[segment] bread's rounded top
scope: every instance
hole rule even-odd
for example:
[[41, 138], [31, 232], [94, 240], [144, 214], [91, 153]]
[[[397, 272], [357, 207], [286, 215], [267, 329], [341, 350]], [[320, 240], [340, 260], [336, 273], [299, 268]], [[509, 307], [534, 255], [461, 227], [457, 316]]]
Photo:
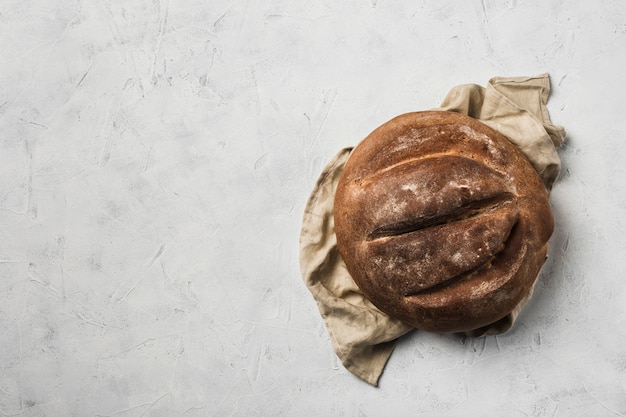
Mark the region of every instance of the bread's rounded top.
[[503, 318], [529, 293], [545, 259], [548, 241], [554, 227], [546, 190], [539, 176], [522, 153], [502, 135], [474, 119], [459, 113], [431, 111], [403, 114], [380, 126], [355, 148], [342, 173], [335, 196], [334, 217], [338, 249], [351, 275], [366, 297], [382, 311], [417, 328], [440, 332], [464, 332], [487, 326]]

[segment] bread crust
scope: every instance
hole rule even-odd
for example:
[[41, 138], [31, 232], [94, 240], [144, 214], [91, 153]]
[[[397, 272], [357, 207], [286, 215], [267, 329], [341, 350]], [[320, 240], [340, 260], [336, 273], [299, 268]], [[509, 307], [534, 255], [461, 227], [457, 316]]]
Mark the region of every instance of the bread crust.
[[397, 117], [377, 128], [354, 149], [341, 175], [335, 196], [334, 217], [338, 248], [349, 272], [366, 297], [382, 311], [417, 328], [437, 332], [466, 332], [486, 326], [503, 318], [529, 293], [545, 260], [548, 242], [554, 226], [546, 189], [539, 176], [522, 153], [501, 134], [474, 119], [459, 113], [436, 111], [408, 113]]

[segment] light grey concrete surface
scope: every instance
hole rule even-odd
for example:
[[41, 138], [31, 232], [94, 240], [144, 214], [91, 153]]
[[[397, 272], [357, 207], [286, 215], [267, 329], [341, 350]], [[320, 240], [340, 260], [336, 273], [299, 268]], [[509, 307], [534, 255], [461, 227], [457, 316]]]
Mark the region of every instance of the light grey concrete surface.
[[[624, 93], [626, 89], [626, 7], [619, 1], [474, 0], [470, 1], [352, 0], [348, 1], [156, 0], [3, 0], [0, 4], [0, 416], [508, 416], [626, 416], [626, 238], [626, 193]], [[551, 195], [557, 226], [534, 297], [511, 333], [475, 339], [415, 332], [400, 340], [377, 389], [363, 383], [339, 365], [314, 302], [301, 279], [298, 262], [298, 237], [304, 205], [322, 167], [340, 148], [356, 144], [375, 127], [399, 113], [436, 107], [454, 84], [485, 83], [493, 76], [533, 75], [550, 72], [553, 87], [549, 108], [553, 121], [568, 128], [567, 145], [560, 150], [564, 170]]]

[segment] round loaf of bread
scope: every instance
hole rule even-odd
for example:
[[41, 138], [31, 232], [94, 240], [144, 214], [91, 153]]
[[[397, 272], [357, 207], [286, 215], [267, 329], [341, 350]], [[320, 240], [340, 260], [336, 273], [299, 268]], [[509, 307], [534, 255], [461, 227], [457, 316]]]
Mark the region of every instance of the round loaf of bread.
[[546, 257], [547, 244], [554, 227], [547, 191], [538, 174], [520, 150], [499, 133], [474, 119], [459, 113], [428, 111], [401, 115], [377, 128], [354, 149], [341, 175], [335, 196], [334, 217], [338, 249], [350, 274], [365, 296], [382, 311], [419, 329], [437, 332], [467, 332], [495, 323], [509, 314], [531, 290]]

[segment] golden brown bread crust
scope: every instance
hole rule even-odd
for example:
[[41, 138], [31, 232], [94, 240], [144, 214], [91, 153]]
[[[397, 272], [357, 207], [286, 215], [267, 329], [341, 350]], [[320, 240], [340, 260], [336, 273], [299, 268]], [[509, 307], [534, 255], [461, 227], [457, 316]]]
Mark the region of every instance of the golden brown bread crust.
[[349, 272], [366, 297], [382, 311], [417, 328], [437, 332], [467, 332], [493, 323], [504, 317], [529, 293], [546, 257], [547, 243], [553, 231], [553, 220], [545, 187], [537, 173], [522, 153], [502, 135], [474, 119], [458, 113], [432, 111], [403, 114], [380, 126], [356, 147], [345, 166], [336, 191], [334, 217], [338, 248]]

